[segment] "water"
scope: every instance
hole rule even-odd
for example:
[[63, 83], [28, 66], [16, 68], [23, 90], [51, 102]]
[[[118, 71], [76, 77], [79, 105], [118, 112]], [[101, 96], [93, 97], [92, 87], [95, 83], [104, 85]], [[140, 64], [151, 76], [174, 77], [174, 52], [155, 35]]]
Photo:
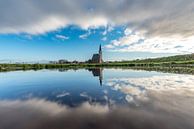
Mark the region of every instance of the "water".
[[194, 129], [194, 76], [192, 75], [176, 74], [153, 72], [117, 69], [91, 69], [89, 70], [82, 69], [78, 70], [51, 70], [29, 71], [19, 71], [3, 73], [0, 73], [0, 129]]

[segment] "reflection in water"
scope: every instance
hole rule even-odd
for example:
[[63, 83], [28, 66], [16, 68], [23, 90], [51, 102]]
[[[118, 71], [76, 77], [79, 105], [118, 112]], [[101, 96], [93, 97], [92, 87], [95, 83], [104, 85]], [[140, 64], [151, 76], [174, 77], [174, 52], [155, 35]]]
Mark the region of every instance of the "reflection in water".
[[102, 87], [103, 74], [103, 68], [92, 68], [87, 70], [92, 71], [93, 76], [96, 77], [96, 76], [99, 77], [100, 84]]
[[127, 96], [125, 97], [128, 102], [132, 102], [136, 103], [135, 100], [140, 98], [146, 100], [148, 99], [147, 94], [149, 91], [160, 93], [164, 91], [171, 91], [171, 93], [181, 94], [182, 93], [186, 93], [186, 95], [191, 92], [194, 92], [194, 77], [191, 75], [176, 75], [160, 76], [156, 75], [158, 76], [145, 77], [135, 78], [113, 78], [105, 80], [105, 81], [104, 85], [109, 86], [114, 90], [119, 91], [125, 94]]
[[[161, 95], [157, 101], [154, 101], [148, 105], [144, 105], [144, 108], [131, 108], [123, 106], [117, 107], [110, 109], [105, 104], [104, 106], [97, 104], [92, 105], [88, 103], [84, 103], [76, 108], [70, 108], [64, 105], [60, 105], [54, 102], [47, 101], [45, 100], [35, 99], [24, 101], [0, 101], [0, 128], [3, 129], [66, 129], [132, 129], [194, 129], [193, 118], [194, 120], [193, 111], [181, 110], [181, 105], [177, 104], [172, 104], [166, 103], [168, 98], [162, 98]], [[190, 105], [185, 105], [186, 107], [192, 105], [188, 103], [183, 103]]]
[[55, 70], [51, 71], [23, 72], [17, 73], [0, 74], [0, 129], [193, 129], [194, 127], [194, 76], [189, 75], [166, 74], [151, 72], [139, 71], [105, 70], [106, 74], [102, 83], [103, 76], [102, 73], [103, 69], [89, 69], [95, 77], [99, 77], [100, 83], [103, 87], [99, 86], [95, 79], [91, 78], [91, 74], [84, 70], [59, 72]]

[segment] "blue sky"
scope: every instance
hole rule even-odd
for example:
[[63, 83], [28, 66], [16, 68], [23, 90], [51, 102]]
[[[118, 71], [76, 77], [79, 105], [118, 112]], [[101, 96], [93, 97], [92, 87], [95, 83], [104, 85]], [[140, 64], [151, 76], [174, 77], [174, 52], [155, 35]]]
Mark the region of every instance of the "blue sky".
[[0, 50], [1, 60], [24, 61], [29, 61], [52, 60], [57, 60], [62, 59], [83, 61], [87, 60], [91, 58], [92, 54], [98, 52], [99, 45], [101, 44], [103, 48], [103, 54], [104, 60], [129, 60], [139, 58], [143, 58], [163, 56], [173, 55], [174, 54], [160, 53], [155, 53], [155, 54], [148, 52], [119, 52], [109, 51], [105, 46], [113, 40], [118, 39], [124, 35], [125, 26], [116, 27], [105, 35], [106, 28], [102, 27], [97, 29], [84, 30], [76, 26], [68, 26], [70, 27], [63, 28], [56, 31], [38, 35], [33, 35], [22, 33], [24, 34], [0, 34], [0, 46], [1, 44]]
[[102, 44], [103, 50], [103, 56], [104, 60], [126, 60], [157, 57], [179, 54], [184, 54], [193, 53], [194, 47], [194, 10], [194, 0], [180, 0], [176, 1], [166, 0], [161, 1], [151, 0], [147, 1], [147, 0], [96, 0], [91, 1], [85, 0], [57, 0], [59, 1], [45, 0], [40, 1], [34, 0], [29, 0], [25, 1], [21, 0], [2, 0], [0, 3], [0, 57], [0, 61], [6, 60], [19, 61], [27, 61], [54, 60], [63, 59], [84, 61], [91, 58], [92, 54], [97, 52], [100, 44]]
[[[23, 60], [27, 61], [44, 60], [54, 60], [63, 59], [74, 60], [78, 60], [82, 61], [91, 58], [92, 54], [98, 52], [99, 45], [102, 44], [102, 46], [106, 45], [110, 40], [115, 39], [123, 35], [120, 31], [122, 31], [124, 27], [119, 27], [115, 30], [114, 30], [109, 34], [106, 35], [107, 40], [105, 42], [103, 39], [105, 36], [104, 37], [102, 33], [105, 31], [105, 28], [101, 28], [95, 29], [84, 30], [76, 26], [71, 26], [64, 28], [51, 32], [50, 32], [43, 34], [38, 35], [22, 34], [1, 34], [0, 37], [0, 46], [1, 44], [0, 50], [1, 60], [5, 59], [12, 60]], [[106, 59], [108, 59], [108, 53], [105, 49], [104, 52], [106, 56]], [[119, 31], [120, 33], [117, 32]]]

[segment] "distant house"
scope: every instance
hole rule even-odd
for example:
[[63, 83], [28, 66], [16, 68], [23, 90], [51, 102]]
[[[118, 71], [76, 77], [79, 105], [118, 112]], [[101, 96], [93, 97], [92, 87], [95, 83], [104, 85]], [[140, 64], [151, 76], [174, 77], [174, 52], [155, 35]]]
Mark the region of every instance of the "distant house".
[[102, 56], [102, 49], [100, 44], [99, 49], [99, 53], [97, 54], [93, 54], [91, 61], [91, 63], [103, 63]]
[[55, 61], [49, 61], [49, 64], [57, 64], [59, 62]]
[[63, 59], [62, 59], [57, 62], [60, 64], [64, 64], [68, 63], [68, 61]]

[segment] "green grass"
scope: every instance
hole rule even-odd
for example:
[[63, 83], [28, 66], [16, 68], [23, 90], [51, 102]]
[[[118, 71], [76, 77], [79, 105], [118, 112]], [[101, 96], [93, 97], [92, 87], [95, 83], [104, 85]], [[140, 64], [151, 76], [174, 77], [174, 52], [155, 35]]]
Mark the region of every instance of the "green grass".
[[83, 68], [85, 69], [102, 67], [103, 68], [117, 68], [128, 69], [132, 69], [154, 71], [168, 72], [175, 73], [179, 73], [194, 74], [194, 66], [188, 66], [188, 64], [183, 66], [181, 61], [181, 66], [176, 64], [177, 65], [162, 64], [162, 66], [159, 62], [159, 64], [147, 64], [133, 63], [135, 64], [129, 63], [113, 63], [95, 64], [1, 64], [0, 67], [0, 71], [3, 72], [7, 71], [24, 70], [32, 70], [49, 69], [64, 69], [62, 70], [69, 69], [78, 69]]
[[23, 70], [30, 70], [49, 69], [67, 69], [92, 68], [100, 67], [111, 68], [118, 68], [116, 67], [122, 68], [126, 68], [141, 69], [150, 70], [161, 71], [163, 70], [165, 72], [169, 71], [173, 71], [175, 73], [185, 73], [189, 73], [194, 74], [194, 54], [189, 54], [191, 55], [183, 55], [167, 57], [152, 59], [136, 60], [130, 61], [114, 62], [110, 62], [99, 64], [86, 63], [70, 64], [0, 64], [0, 71], [4, 71]]

